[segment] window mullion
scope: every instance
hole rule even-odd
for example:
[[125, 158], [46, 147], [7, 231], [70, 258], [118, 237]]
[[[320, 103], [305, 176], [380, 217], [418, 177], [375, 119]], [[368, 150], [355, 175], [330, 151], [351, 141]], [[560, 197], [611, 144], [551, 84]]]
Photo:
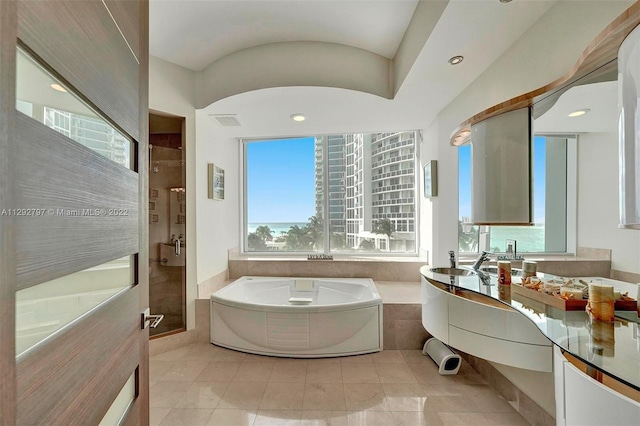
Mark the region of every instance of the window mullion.
[[323, 235], [324, 239], [323, 250], [324, 255], [330, 253], [330, 223], [329, 200], [330, 196], [329, 191], [329, 160], [328, 137], [323, 137], [322, 150], [323, 154], [323, 217]]

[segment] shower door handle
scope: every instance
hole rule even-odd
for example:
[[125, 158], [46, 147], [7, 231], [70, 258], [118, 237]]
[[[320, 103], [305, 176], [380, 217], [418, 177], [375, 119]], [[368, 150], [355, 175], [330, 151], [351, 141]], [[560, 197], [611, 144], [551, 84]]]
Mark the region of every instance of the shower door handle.
[[181, 251], [180, 245], [180, 241], [181, 240], [177, 239], [175, 241], [175, 254], [176, 256], [180, 256], [180, 249]]
[[142, 318], [142, 329], [144, 329], [148, 326], [151, 328], [156, 328], [163, 319], [164, 315], [160, 314], [156, 315], [151, 315], [150, 313], [150, 309], [148, 308], [141, 314]]

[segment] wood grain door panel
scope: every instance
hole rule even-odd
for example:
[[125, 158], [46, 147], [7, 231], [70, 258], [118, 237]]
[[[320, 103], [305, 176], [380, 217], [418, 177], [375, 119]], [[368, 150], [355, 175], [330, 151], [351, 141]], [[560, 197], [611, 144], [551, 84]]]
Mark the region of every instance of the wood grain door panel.
[[17, 286], [18, 290], [89, 268], [139, 251], [138, 174], [121, 166], [28, 117], [18, 112], [16, 123], [16, 139], [18, 154], [16, 161], [17, 195], [15, 204], [24, 209], [38, 209], [43, 215], [21, 217], [16, 222], [17, 254]]

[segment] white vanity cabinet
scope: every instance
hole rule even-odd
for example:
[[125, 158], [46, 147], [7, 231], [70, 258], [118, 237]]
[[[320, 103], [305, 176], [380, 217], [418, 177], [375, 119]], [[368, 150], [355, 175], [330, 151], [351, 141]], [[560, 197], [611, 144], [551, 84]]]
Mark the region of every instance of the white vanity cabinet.
[[426, 330], [435, 337], [455, 348], [477, 357], [502, 364], [519, 368], [544, 372], [552, 372], [552, 344], [531, 321], [509, 307], [488, 297], [457, 289], [455, 294], [446, 290], [443, 285], [433, 285], [422, 276], [422, 322]]
[[555, 384], [556, 392], [556, 425], [596, 426], [605, 425], [622, 425], [636, 426], [640, 425], [640, 404], [590, 377], [567, 360], [558, 347], [554, 349]]

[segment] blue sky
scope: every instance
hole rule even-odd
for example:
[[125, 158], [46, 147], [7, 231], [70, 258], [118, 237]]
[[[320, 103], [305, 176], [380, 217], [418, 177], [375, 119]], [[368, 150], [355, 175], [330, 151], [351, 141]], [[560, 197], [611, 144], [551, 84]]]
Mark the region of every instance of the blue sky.
[[[535, 136], [533, 153], [534, 159], [533, 174], [534, 222], [539, 223], [544, 221], [545, 203], [545, 172], [546, 138], [539, 136]], [[459, 201], [459, 217], [471, 217], [471, 146], [467, 145], [459, 148], [459, 180], [460, 184]]]
[[315, 215], [315, 186], [314, 137], [277, 140], [247, 144], [247, 171], [248, 207], [248, 223], [307, 222], [309, 217]]

